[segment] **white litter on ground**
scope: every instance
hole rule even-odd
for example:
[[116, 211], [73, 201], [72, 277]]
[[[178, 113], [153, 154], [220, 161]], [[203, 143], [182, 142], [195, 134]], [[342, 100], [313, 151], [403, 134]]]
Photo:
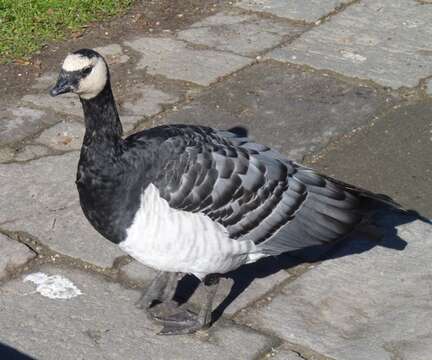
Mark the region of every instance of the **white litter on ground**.
[[53, 299], [68, 299], [73, 298], [82, 294], [81, 290], [76, 287], [70, 280], [60, 275], [52, 275], [50, 276], [44, 273], [38, 272], [27, 275], [23, 280], [25, 282], [30, 281], [37, 285], [36, 292], [40, 293], [43, 296]]

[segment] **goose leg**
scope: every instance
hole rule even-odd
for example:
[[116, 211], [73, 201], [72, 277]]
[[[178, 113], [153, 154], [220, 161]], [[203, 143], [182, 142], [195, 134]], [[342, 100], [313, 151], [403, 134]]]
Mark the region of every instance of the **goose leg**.
[[164, 326], [159, 335], [171, 335], [190, 334], [202, 329], [208, 328], [211, 324], [211, 319], [213, 300], [216, 293], [219, 282], [219, 276], [214, 274], [205, 277], [203, 282], [205, 287], [206, 293], [205, 301], [202, 305], [198, 315], [191, 312], [185, 309], [181, 308], [175, 314], [156, 319], [162, 322]]
[[152, 281], [150, 285], [144, 290], [139, 300], [137, 301], [136, 306], [141, 309], [150, 309], [155, 302], [167, 303], [173, 298], [176, 288], [178, 280], [180, 274], [173, 272], [166, 272], [160, 271]]

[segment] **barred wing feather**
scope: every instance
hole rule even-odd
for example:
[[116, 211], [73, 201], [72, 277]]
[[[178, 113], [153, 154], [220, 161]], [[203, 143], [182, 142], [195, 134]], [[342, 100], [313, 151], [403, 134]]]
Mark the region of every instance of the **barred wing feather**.
[[170, 137], [162, 144], [168, 157], [164, 162], [157, 184], [163, 198], [167, 200], [171, 207], [193, 212], [202, 212], [226, 228], [231, 238], [252, 240], [266, 254], [275, 255], [283, 252], [334, 241], [349, 233], [362, 218], [358, 210], [360, 201], [357, 195], [329, 178], [319, 175], [312, 170], [290, 161], [276, 151], [226, 131], [218, 131], [207, 128], [184, 126], [178, 130], [177, 136]]

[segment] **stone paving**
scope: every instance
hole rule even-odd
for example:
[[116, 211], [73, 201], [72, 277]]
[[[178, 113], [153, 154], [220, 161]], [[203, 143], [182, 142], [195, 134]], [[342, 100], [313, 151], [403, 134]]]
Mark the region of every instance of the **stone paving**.
[[[154, 334], [160, 329], [134, 306], [140, 288], [147, 285], [155, 272], [133, 261], [94, 231], [81, 214], [74, 179], [84, 128], [80, 103], [75, 96], [49, 97], [46, 90], [54, 83], [58, 68], [53, 68], [28, 86], [31, 90], [13, 103], [0, 103], [0, 324], [0, 358], [12, 358], [11, 351], [20, 359], [227, 359], [340, 360], [375, 359], [428, 360], [432, 358], [432, 328], [428, 320], [432, 315], [432, 226], [427, 219], [432, 217], [431, 181], [432, 167], [432, 41], [432, 3], [412, 0], [327, 0], [315, 1], [243, 0], [225, 5], [219, 12], [178, 31], [153, 36], [134, 34], [119, 43], [110, 42], [93, 44], [110, 62], [115, 94], [124, 126], [128, 133], [160, 124], [189, 123], [225, 128], [244, 126], [252, 137], [326, 173], [391, 196], [407, 208], [419, 211], [420, 215], [383, 212], [375, 220], [384, 237], [375, 241], [358, 232], [316, 262], [307, 263], [308, 254], [290, 254], [257, 262], [225, 276], [218, 293], [213, 316], [217, 321], [209, 331], [189, 336], [163, 337]], [[189, 299], [193, 308], [204, 294], [192, 276], [184, 277], [175, 296], [180, 303]]]

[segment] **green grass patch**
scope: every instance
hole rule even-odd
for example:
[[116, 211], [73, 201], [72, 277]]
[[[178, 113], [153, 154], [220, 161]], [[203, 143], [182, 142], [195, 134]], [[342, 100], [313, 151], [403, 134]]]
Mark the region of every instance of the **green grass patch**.
[[0, 0], [0, 63], [20, 58], [27, 58], [46, 42], [61, 39], [72, 32], [77, 31], [84, 25], [92, 21], [105, 19], [122, 12], [130, 6], [133, 0]]

